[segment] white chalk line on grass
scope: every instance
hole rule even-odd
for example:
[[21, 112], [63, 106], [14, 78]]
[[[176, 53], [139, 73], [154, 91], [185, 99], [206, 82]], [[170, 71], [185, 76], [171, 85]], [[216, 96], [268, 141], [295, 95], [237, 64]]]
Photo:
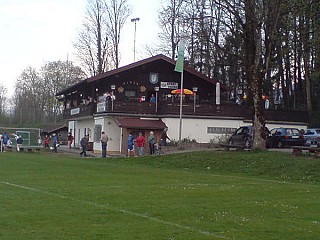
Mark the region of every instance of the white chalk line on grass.
[[155, 217], [151, 217], [144, 214], [134, 212], [124, 209], [113, 207], [108, 204], [101, 205], [93, 202], [80, 200], [75, 198], [65, 196], [47, 191], [34, 188], [3, 181], [2, 180], [1, 184], [14, 187], [19, 188], [30, 191], [36, 192], [53, 196], [64, 199], [66, 199], [83, 204], [84, 204], [100, 208], [108, 208], [115, 211], [137, 217], [143, 218], [166, 225], [171, 226], [190, 231], [197, 232], [203, 235], [210, 236], [221, 239], [228, 239], [228, 238], [222, 235], [207, 231], [203, 231], [192, 227], [179, 224], [173, 222], [165, 221]]

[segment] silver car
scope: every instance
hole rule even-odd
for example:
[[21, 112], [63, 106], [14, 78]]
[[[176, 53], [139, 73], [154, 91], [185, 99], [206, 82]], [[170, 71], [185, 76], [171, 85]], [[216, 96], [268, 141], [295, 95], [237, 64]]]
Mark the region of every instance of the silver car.
[[304, 134], [305, 144], [307, 146], [320, 146], [320, 128], [311, 128], [313, 129], [309, 129], [305, 130]]

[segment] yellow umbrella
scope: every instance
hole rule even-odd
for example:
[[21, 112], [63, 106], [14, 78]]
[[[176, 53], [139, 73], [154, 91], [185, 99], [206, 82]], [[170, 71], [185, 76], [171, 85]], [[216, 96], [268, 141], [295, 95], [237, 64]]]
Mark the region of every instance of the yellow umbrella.
[[[183, 94], [188, 95], [193, 95], [194, 93], [194, 92], [188, 89], [183, 89]], [[176, 90], [172, 90], [171, 93], [172, 94], [181, 94], [181, 89], [174, 89]]]

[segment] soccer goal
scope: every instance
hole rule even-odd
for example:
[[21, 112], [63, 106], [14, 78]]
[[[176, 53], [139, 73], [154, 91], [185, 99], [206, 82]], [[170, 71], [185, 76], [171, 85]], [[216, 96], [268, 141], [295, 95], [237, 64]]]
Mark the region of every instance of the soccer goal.
[[16, 145], [16, 140], [17, 136], [21, 136], [22, 140], [23, 138], [23, 142], [22, 146], [34, 146], [38, 145], [38, 140], [40, 136], [41, 130], [42, 129], [36, 128], [16, 128], [4, 127], [0, 127], [0, 132], [2, 135], [6, 133], [8, 136], [10, 140], [12, 146], [15, 147]]

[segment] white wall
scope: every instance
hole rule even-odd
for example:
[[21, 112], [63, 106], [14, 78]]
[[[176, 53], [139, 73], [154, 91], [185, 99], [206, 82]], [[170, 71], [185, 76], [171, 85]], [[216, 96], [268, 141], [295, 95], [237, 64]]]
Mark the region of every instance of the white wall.
[[89, 141], [93, 141], [94, 126], [94, 122], [93, 119], [87, 119], [83, 120], [71, 121], [69, 123], [69, 129], [73, 129], [74, 137], [74, 141], [75, 147], [79, 147], [81, 138], [83, 138], [85, 134], [89, 134]]
[[[246, 122], [241, 119], [186, 119], [182, 119], [182, 139], [187, 138], [191, 140], [195, 139], [198, 143], [207, 143], [211, 140], [216, 141], [226, 136], [226, 134], [218, 134], [208, 133], [208, 127], [229, 128], [235, 129], [241, 126], [251, 125], [251, 122]], [[78, 147], [81, 139], [85, 133], [88, 134], [88, 128], [90, 137], [89, 141], [94, 141], [94, 126], [98, 124], [102, 125], [102, 131], [105, 131], [109, 138], [107, 149], [108, 152], [121, 152], [121, 128], [118, 126], [113, 117], [97, 117], [99, 118], [74, 121], [69, 121], [69, 129], [75, 129], [74, 133], [75, 141], [75, 146]], [[163, 118], [162, 120], [168, 127], [168, 135], [172, 140], [179, 141], [179, 118]], [[267, 122], [266, 126], [270, 129], [277, 127], [294, 127], [300, 129], [306, 129], [307, 125], [302, 124], [282, 123], [278, 123], [274, 122], [270, 123]], [[101, 142], [94, 142], [93, 148], [95, 152], [101, 152]]]
[[[241, 126], [252, 125], [248, 122], [245, 122], [241, 119], [182, 119], [182, 130], [181, 139], [188, 138], [191, 140], [194, 139], [200, 143], [207, 143], [211, 140], [217, 141], [217, 140], [226, 135], [227, 134], [216, 134], [208, 133], [208, 127], [231, 128], [237, 128]], [[168, 126], [168, 135], [170, 139], [178, 141], [179, 139], [179, 122], [180, 122], [179, 118], [162, 118], [163, 122]], [[272, 122], [274, 123], [267, 123], [266, 126], [270, 129], [277, 127], [292, 127], [300, 129], [306, 129], [308, 126], [301, 124], [279, 123]]]
[[[119, 152], [120, 150], [121, 133], [119, 127], [115, 121], [113, 117], [98, 117], [100, 118], [95, 118], [95, 123], [96, 125], [100, 124], [102, 127], [102, 131], [104, 131], [108, 136], [109, 137], [109, 141], [107, 147], [107, 151], [110, 152]], [[97, 152], [101, 152], [101, 143], [99, 142], [94, 142], [94, 151]]]
[[[211, 134], [207, 133], [207, 127], [219, 127], [234, 128], [238, 128], [243, 121], [239, 120], [214, 119], [182, 119], [182, 130], [181, 137], [182, 139], [186, 138], [193, 139], [200, 143], [208, 143], [211, 139], [215, 139], [221, 136], [221, 134]], [[168, 127], [168, 135], [170, 139], [178, 141], [179, 139], [179, 122], [180, 122], [179, 118], [164, 118], [163, 121]]]

